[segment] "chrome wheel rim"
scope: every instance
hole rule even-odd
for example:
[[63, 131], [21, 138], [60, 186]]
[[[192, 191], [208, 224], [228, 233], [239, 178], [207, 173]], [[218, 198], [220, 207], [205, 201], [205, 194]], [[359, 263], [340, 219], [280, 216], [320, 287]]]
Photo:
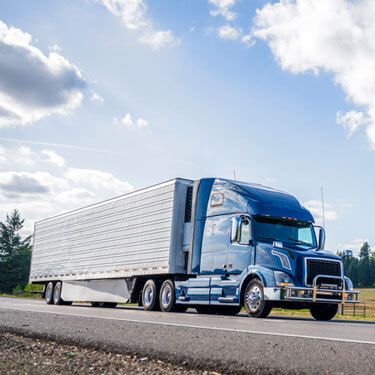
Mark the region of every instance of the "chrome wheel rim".
[[251, 312], [257, 312], [259, 309], [261, 305], [263, 297], [261, 289], [257, 285], [253, 285], [249, 290], [246, 295], [246, 302], [248, 307]]
[[144, 304], [146, 305], [150, 305], [152, 303], [154, 294], [153, 289], [151, 286], [147, 286], [144, 292]]
[[171, 293], [172, 293], [171, 289], [169, 285], [167, 285], [163, 288], [162, 293], [162, 302], [163, 306], [167, 307], [169, 304], [171, 300]]

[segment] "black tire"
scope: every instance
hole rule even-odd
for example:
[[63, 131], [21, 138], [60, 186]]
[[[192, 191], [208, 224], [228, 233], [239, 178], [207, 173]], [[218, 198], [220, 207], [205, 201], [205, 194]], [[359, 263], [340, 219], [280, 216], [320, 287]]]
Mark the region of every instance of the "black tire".
[[184, 305], [176, 304], [176, 296], [174, 282], [171, 280], [168, 280], [164, 281], [160, 289], [159, 297], [160, 309], [164, 312], [184, 312], [187, 310], [188, 306]]
[[46, 303], [50, 305], [54, 303], [53, 298], [54, 286], [53, 282], [48, 282], [48, 283], [45, 290], [45, 299]]
[[176, 302], [175, 295], [175, 289], [174, 284], [172, 280], [165, 280], [162, 285], [160, 289], [159, 298], [160, 309], [164, 312], [173, 312], [176, 305], [175, 302]]
[[64, 302], [61, 297], [62, 285], [62, 284], [60, 281], [55, 284], [53, 294], [53, 301], [55, 305], [63, 305], [64, 303]]
[[159, 293], [160, 287], [156, 284], [154, 280], [150, 279], [145, 283], [142, 293], [142, 305], [146, 311], [156, 311], [160, 310], [159, 301]]
[[272, 304], [264, 299], [264, 291], [263, 286], [259, 280], [253, 278], [247, 285], [245, 289], [243, 304], [247, 312], [250, 317], [259, 318], [263, 318], [267, 317], [270, 313], [272, 309]]
[[328, 321], [334, 318], [337, 313], [338, 309], [338, 305], [336, 304], [315, 304], [310, 307], [310, 312], [311, 314], [314, 318], [315, 319], [319, 321]]

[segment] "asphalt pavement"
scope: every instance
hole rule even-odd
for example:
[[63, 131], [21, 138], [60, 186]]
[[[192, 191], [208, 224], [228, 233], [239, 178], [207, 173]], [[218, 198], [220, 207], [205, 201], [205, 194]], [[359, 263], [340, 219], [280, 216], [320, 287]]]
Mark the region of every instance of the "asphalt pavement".
[[139, 308], [131, 307], [118, 307], [114, 309], [94, 308], [88, 305], [59, 306], [47, 305], [40, 300], [0, 298], [0, 331], [16, 332], [32, 337], [52, 339], [64, 343], [96, 348], [122, 353], [146, 356], [177, 364], [185, 363], [192, 368], [209, 369], [224, 373], [300, 373], [317, 374], [322, 372], [332, 374], [375, 374], [375, 322], [345, 321], [318, 322], [311, 319], [272, 317], [265, 319], [253, 319], [241, 314], [237, 316], [199, 315], [192, 309], [185, 313], [146, 312]]

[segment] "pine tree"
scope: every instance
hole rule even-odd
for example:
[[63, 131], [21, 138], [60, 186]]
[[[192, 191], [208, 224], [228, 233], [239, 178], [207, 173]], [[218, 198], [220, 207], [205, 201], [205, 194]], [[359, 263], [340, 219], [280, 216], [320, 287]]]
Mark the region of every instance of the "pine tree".
[[23, 287], [27, 284], [29, 273], [29, 269], [31, 258], [31, 247], [30, 245], [31, 235], [23, 240], [19, 232], [23, 227], [24, 221], [17, 210], [14, 210], [9, 216], [7, 213], [5, 223], [0, 222], [0, 292], [10, 293], [15, 287], [19, 286]]
[[370, 261], [371, 249], [367, 241], [362, 246], [360, 250], [359, 258], [360, 258], [359, 262], [358, 279], [360, 285], [363, 286], [370, 286], [372, 285], [372, 281], [371, 268]]

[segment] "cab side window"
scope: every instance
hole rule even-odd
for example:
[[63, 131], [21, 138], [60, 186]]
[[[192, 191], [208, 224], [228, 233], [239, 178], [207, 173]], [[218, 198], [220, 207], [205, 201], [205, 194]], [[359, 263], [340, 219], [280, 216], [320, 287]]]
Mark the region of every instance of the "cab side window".
[[240, 228], [240, 230], [239, 243], [245, 245], [249, 245], [251, 238], [251, 229], [250, 222], [249, 218], [245, 217], [241, 217]]

